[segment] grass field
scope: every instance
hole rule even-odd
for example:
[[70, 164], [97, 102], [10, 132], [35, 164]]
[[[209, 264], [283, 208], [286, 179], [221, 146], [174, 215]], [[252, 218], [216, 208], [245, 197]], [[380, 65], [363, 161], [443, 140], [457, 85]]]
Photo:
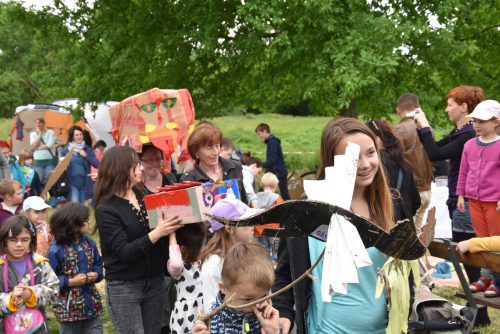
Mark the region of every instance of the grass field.
[[[324, 126], [330, 119], [329, 117], [297, 117], [272, 114], [260, 115], [256, 116], [252, 114], [244, 116], [228, 116], [209, 119], [223, 131], [225, 137], [232, 139], [237, 147], [243, 151], [248, 150], [252, 152], [258, 152], [252, 155], [265, 159], [265, 152], [266, 146], [256, 135], [254, 131], [256, 126], [260, 123], [264, 122], [269, 124], [273, 133], [282, 140], [282, 147], [284, 152], [317, 152], [319, 147], [321, 132]], [[314, 169], [318, 164], [318, 159], [317, 155], [313, 153], [307, 154], [285, 154], [285, 158], [287, 165], [291, 170]], [[0, 119], [0, 139], [6, 140], [12, 124], [10, 119]]]
[[[291, 170], [303, 171], [308, 170], [316, 170], [319, 163], [319, 157], [317, 153], [319, 150], [321, 134], [323, 128], [332, 117], [296, 117], [287, 115], [269, 114], [256, 115], [250, 114], [237, 116], [226, 116], [208, 119], [220, 128], [223, 132], [225, 137], [232, 139], [237, 147], [243, 151], [251, 151], [253, 155], [264, 159], [266, 146], [256, 135], [254, 130], [259, 123], [266, 123], [270, 125], [271, 130], [276, 137], [280, 138], [282, 147], [284, 154], [287, 167]], [[11, 119], [0, 119], [0, 139], [6, 140], [12, 124]], [[435, 136], [439, 138], [450, 129], [439, 129]]]

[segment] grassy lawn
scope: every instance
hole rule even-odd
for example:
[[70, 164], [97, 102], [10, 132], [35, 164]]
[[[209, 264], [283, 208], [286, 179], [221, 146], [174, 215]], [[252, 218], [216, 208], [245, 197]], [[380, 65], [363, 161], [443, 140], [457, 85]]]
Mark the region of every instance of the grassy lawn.
[[[254, 131], [256, 127], [259, 123], [265, 123], [269, 124], [272, 132], [276, 137], [280, 138], [286, 164], [290, 170], [304, 171], [309, 170], [316, 170], [319, 163], [319, 155], [321, 132], [331, 117], [316, 117], [312, 116], [302, 117], [296, 117], [288, 115], [268, 114], [257, 115], [251, 114], [246, 115], [217, 117], [209, 120], [219, 127], [223, 132], [225, 137], [232, 139], [236, 146], [243, 151], [251, 151], [254, 156], [265, 159], [265, 154], [266, 146], [256, 135]], [[0, 139], [6, 140], [12, 123], [11, 119], [0, 119]], [[440, 129], [436, 134], [436, 138], [440, 138], [448, 129], [444, 130]], [[299, 154], [296, 152], [308, 152]]]

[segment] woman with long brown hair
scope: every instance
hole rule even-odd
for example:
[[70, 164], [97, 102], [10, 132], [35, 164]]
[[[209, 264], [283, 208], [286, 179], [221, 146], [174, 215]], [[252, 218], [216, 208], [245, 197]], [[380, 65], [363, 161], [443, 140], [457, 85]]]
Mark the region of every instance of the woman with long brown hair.
[[[273, 299], [273, 306], [277, 308], [280, 314], [280, 326], [284, 334], [289, 332], [292, 322], [297, 323], [297, 333], [385, 333], [389, 318], [385, 291], [379, 298], [375, 298], [376, 283], [379, 276], [378, 269], [383, 267], [389, 257], [372, 246], [367, 251], [373, 265], [356, 269], [360, 284], [348, 284], [346, 295], [334, 293], [330, 303], [322, 302], [321, 293], [321, 274], [323, 262], [312, 272], [318, 278], [314, 281], [307, 279], [300, 282], [291, 289]], [[394, 225], [394, 221], [408, 218], [400, 201], [393, 201], [393, 196], [388, 185], [383, 167], [380, 163], [379, 154], [375, 136], [365, 124], [355, 119], [338, 117], [331, 120], [325, 127], [322, 133], [320, 155], [321, 161], [317, 179], [325, 179], [325, 168], [334, 165], [334, 156], [345, 154], [348, 141], [360, 145], [360, 153], [351, 206], [351, 212], [368, 219], [388, 232]], [[325, 247], [325, 243], [311, 237], [282, 239], [279, 248], [279, 261], [276, 270], [276, 281], [272, 290], [276, 291], [287, 285], [306, 271], [317, 258]], [[402, 289], [391, 293], [400, 294]]]
[[164, 277], [165, 267], [169, 256], [168, 235], [181, 227], [178, 216], [160, 217], [156, 227], [151, 230], [143, 199], [143, 191], [135, 187], [142, 182], [143, 168], [136, 152], [131, 147], [114, 147], [105, 153], [100, 165], [95, 191], [96, 207], [95, 214], [106, 275], [106, 294], [108, 306], [113, 324], [119, 333], [159, 333], [161, 325], [157, 315], [163, 308], [165, 289]]

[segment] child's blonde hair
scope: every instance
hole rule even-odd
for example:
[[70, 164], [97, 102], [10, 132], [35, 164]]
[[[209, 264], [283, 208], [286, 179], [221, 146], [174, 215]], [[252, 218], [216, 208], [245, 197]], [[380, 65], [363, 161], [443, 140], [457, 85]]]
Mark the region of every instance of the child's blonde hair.
[[22, 187], [21, 183], [16, 180], [9, 179], [5, 179], [0, 181], [0, 197], [2, 197], [8, 195], [13, 196], [16, 191], [17, 190], [22, 188]]
[[202, 249], [200, 255], [200, 261], [202, 264], [206, 260], [212, 255], [216, 254], [223, 258], [224, 258], [233, 244], [233, 240], [231, 236], [231, 233], [233, 229], [232, 227], [225, 227], [221, 229], [214, 232], [213, 235]]
[[32, 152], [26, 149], [22, 149], [19, 153], [19, 165], [21, 166], [25, 166], [25, 161], [29, 159], [30, 159], [34, 160]]
[[230, 249], [225, 258], [222, 270], [221, 277], [222, 281], [226, 287], [231, 287], [243, 282], [249, 282], [255, 286], [268, 290], [272, 288], [275, 279], [274, 268], [269, 258], [269, 255], [263, 246], [254, 241], [239, 243]]
[[260, 183], [263, 188], [270, 188], [276, 190], [276, 189], [278, 185], [279, 181], [276, 175], [272, 173], [268, 172], [262, 176], [261, 181]]

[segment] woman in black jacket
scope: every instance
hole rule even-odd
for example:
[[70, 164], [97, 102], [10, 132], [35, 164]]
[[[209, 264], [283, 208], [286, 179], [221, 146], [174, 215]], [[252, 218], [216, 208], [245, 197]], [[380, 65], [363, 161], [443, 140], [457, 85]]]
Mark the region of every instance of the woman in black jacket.
[[[440, 140], [436, 142], [433, 138], [430, 125], [422, 109], [415, 116], [415, 120], [418, 130], [419, 137], [430, 160], [432, 161], [449, 159], [450, 163], [450, 168], [448, 178], [449, 197], [447, 203], [450, 217], [452, 220], [452, 235], [453, 241], [458, 242], [469, 239], [475, 236], [468, 208], [468, 200], [466, 203], [466, 212], [463, 213], [457, 210], [457, 202], [458, 198], [456, 192], [462, 154], [465, 143], [476, 135], [471, 120], [465, 117], [483, 100], [484, 94], [481, 87], [473, 86], [458, 86], [449, 91], [446, 97], [447, 103], [446, 111], [451, 122], [455, 124], [455, 128], [446, 136]], [[466, 265], [465, 269], [470, 282], [476, 282], [480, 276], [480, 269]]]
[[159, 333], [161, 325], [157, 315], [163, 310], [165, 289], [164, 276], [165, 268], [169, 255], [168, 241], [165, 237], [181, 227], [179, 217], [160, 217], [156, 228], [151, 230], [143, 200], [143, 192], [134, 187], [142, 182], [143, 168], [136, 152], [131, 147], [112, 147], [104, 156], [101, 162], [97, 179], [95, 196], [96, 202], [95, 216], [99, 232], [101, 248], [105, 271], [107, 300], [113, 324], [119, 333]]
[[240, 163], [231, 159], [226, 159], [219, 156], [221, 149], [221, 145], [223, 136], [221, 130], [209, 123], [203, 123], [197, 127], [190, 136], [188, 140], [188, 151], [192, 158], [196, 160], [192, 170], [183, 174], [180, 181], [215, 182], [218, 180], [227, 180], [236, 179], [238, 183], [238, 189], [240, 193], [240, 200], [248, 204], [247, 197], [243, 184], [243, 180], [242, 167]]

